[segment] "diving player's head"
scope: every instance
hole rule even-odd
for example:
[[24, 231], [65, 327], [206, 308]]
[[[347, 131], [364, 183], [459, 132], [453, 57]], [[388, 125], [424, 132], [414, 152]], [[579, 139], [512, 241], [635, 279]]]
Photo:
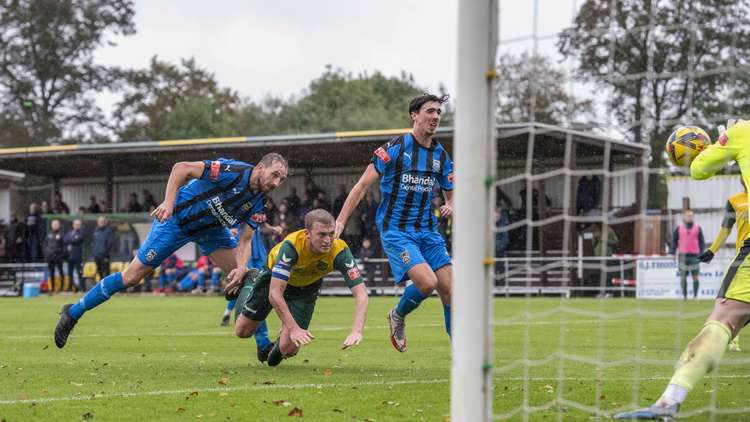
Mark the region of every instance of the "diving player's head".
[[250, 185], [255, 191], [259, 190], [265, 193], [269, 193], [281, 185], [287, 177], [288, 173], [288, 164], [285, 158], [281, 155], [277, 153], [268, 153], [262, 157], [260, 161], [253, 170], [250, 179]]
[[316, 209], [307, 213], [304, 218], [305, 226], [305, 232], [308, 239], [310, 247], [313, 253], [326, 253], [330, 251], [335, 237], [335, 221], [332, 215], [327, 211], [323, 209]]
[[413, 125], [413, 131], [420, 135], [433, 136], [438, 128], [442, 112], [441, 105], [448, 100], [448, 96], [444, 95], [439, 97], [431, 94], [423, 94], [411, 100], [409, 106], [409, 112]]

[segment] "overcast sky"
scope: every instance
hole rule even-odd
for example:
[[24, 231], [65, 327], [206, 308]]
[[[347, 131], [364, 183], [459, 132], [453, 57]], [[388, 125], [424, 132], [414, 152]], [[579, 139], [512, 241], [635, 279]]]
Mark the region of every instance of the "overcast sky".
[[[97, 58], [100, 63], [144, 69], [153, 55], [175, 63], [181, 58], [195, 57], [199, 65], [213, 72], [220, 83], [256, 100], [270, 94], [286, 98], [299, 92], [329, 64], [354, 72], [379, 70], [387, 75], [398, 75], [402, 70], [413, 74], [418, 84], [434, 91], [442, 81], [453, 94], [456, 86], [457, 0], [380, 0], [376, 1], [346, 0], [286, 1], [220, 0], [211, 2], [195, 0], [173, 1], [136, 0], [136, 35], [114, 39], [118, 46], [98, 49]], [[501, 16], [500, 23], [501, 39], [507, 40], [532, 34], [534, 2], [530, 0], [500, 1]], [[570, 25], [576, 2], [563, 0], [538, 0], [538, 32], [540, 36], [553, 34]], [[532, 50], [531, 40], [501, 46], [502, 51]], [[539, 42], [540, 52], [554, 52], [553, 40]], [[104, 106], [113, 99], [103, 95]]]

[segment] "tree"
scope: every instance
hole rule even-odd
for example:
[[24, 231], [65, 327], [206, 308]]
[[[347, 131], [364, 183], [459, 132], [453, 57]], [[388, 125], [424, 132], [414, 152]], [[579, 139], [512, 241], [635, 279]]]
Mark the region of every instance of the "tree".
[[[565, 87], [566, 75], [560, 70], [555, 68], [547, 57], [541, 56], [530, 57], [526, 52], [518, 56], [507, 54], [500, 58], [498, 68], [497, 90], [498, 106], [497, 118], [502, 122], [534, 121], [552, 124], [568, 124], [594, 117], [593, 108], [591, 100], [582, 100], [566, 92]], [[532, 117], [532, 99], [534, 99], [533, 107], [534, 111]]]
[[410, 126], [408, 114], [408, 100], [426, 91], [417, 86], [412, 75], [403, 72], [399, 77], [387, 77], [377, 71], [371, 75], [362, 73], [355, 77], [350, 73], [329, 66], [321, 76], [311, 82], [307, 90], [299, 100], [282, 107], [279, 117], [280, 123], [287, 124], [288, 131], [322, 132], [354, 130], [400, 128]]
[[[574, 58], [578, 64], [577, 75], [586, 81], [592, 82], [611, 92], [608, 105], [614, 116], [627, 130], [627, 138], [636, 142], [649, 142], [652, 149], [651, 167], [663, 167], [663, 144], [674, 124], [714, 122], [724, 117], [713, 114], [725, 110], [731, 90], [736, 88], [737, 79], [721, 70], [750, 53], [750, 21], [747, 16], [748, 0], [706, 0], [699, 2], [683, 0], [586, 0], [575, 19], [574, 27], [562, 34], [558, 42], [558, 49], [567, 58]], [[662, 206], [666, 196], [663, 180], [651, 176], [649, 206]]]
[[198, 66], [194, 59], [183, 59], [179, 66], [158, 59], [154, 55], [148, 69], [126, 71], [121, 74], [123, 97], [115, 106], [114, 115], [116, 126], [116, 132], [119, 138], [126, 141], [143, 140], [158, 140], [174, 138], [220, 136], [226, 135], [228, 130], [225, 121], [240, 104], [240, 98], [236, 92], [228, 88], [220, 87], [213, 74]]
[[113, 86], [113, 69], [94, 63], [93, 54], [96, 49], [105, 44], [113, 45], [110, 35], [129, 35], [135, 32], [133, 21], [134, 9], [131, 0], [0, 0], [0, 145], [38, 145], [73, 138], [89, 140], [101, 134], [102, 114], [91, 95]]

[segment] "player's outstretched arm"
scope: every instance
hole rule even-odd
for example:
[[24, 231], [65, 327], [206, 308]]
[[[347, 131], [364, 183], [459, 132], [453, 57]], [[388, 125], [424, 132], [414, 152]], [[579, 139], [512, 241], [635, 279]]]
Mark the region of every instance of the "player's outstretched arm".
[[296, 347], [310, 343], [314, 337], [308, 330], [303, 329], [297, 324], [292, 315], [284, 298], [284, 293], [287, 282], [272, 276], [269, 294], [269, 300], [283, 324], [289, 331], [291, 340]]
[[338, 238], [342, 233], [347, 222], [353, 211], [359, 204], [368, 188], [379, 179], [379, 175], [372, 163], [368, 165], [365, 171], [350, 192], [336, 220], [336, 226], [335, 237]]
[[193, 178], [200, 178], [204, 170], [205, 166], [204, 162], [200, 161], [196, 162], [179, 162], [174, 165], [170, 173], [165, 191], [165, 200], [158, 206], [154, 210], [151, 214], [151, 216], [162, 222], [171, 217], [179, 188]]
[[355, 313], [351, 332], [347, 337], [342, 345], [342, 350], [351, 347], [359, 345], [363, 337], [363, 331], [368, 307], [369, 299], [366, 287], [364, 283], [361, 283], [351, 288], [352, 294], [355, 299]]

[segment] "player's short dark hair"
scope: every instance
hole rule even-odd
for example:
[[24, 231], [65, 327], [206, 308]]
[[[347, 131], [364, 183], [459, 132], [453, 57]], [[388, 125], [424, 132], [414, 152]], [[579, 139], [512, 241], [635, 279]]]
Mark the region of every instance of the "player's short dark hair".
[[335, 223], [333, 216], [329, 212], [324, 209], [314, 209], [306, 214], [304, 220], [306, 230], [311, 230], [315, 222], [319, 222], [325, 225], [331, 225]]
[[430, 102], [437, 102], [441, 104], [445, 103], [449, 99], [448, 95], [437, 96], [432, 94], [423, 94], [412, 99], [409, 104], [409, 115], [413, 112], [418, 112], [425, 103]]
[[281, 154], [275, 153], [269, 153], [264, 155], [261, 159], [259, 163], [264, 165], [266, 167], [270, 167], [276, 162], [281, 163], [284, 167], [288, 169], [288, 165], [287, 161]]

